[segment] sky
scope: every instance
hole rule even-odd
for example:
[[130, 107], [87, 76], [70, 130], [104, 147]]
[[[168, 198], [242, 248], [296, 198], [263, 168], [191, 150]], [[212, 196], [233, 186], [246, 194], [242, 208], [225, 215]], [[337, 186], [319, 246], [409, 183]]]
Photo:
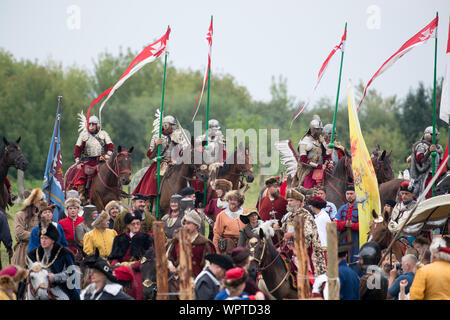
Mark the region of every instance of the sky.
[[[85, 0], [0, 0], [0, 47], [10, 52], [18, 59], [36, 60], [43, 63], [50, 58], [67, 67], [75, 65], [91, 71], [99, 54], [106, 51], [116, 54], [129, 48], [137, 52], [164, 34], [169, 24], [171, 28], [169, 61], [178, 68], [204, 71], [207, 60], [207, 46], [205, 38], [212, 14], [214, 21], [214, 30], [212, 54], [212, 74], [231, 74], [239, 85], [246, 86], [254, 100], [269, 101], [272, 78], [284, 77], [287, 82], [288, 92], [298, 103], [311, 95], [319, 69], [332, 48], [339, 43], [346, 21], [348, 25], [347, 43], [343, 62], [342, 85], [345, 89], [349, 79], [354, 83], [361, 81], [366, 84], [379, 67], [410, 38], [430, 22], [439, 11], [437, 70], [438, 78], [444, 74], [446, 49], [449, 29], [450, 0], [400, 0], [390, 1], [372, 0], [312, 1], [290, 0], [180, 0], [148, 1], [130, 0], [125, 1]], [[425, 44], [410, 51], [391, 68], [375, 80], [371, 86], [385, 97], [395, 95], [402, 98], [421, 81], [427, 86], [432, 86], [434, 67], [434, 38]], [[335, 99], [338, 80], [340, 55], [334, 55], [311, 103], [313, 104], [323, 96]], [[345, 99], [346, 91], [341, 89], [340, 99]]]

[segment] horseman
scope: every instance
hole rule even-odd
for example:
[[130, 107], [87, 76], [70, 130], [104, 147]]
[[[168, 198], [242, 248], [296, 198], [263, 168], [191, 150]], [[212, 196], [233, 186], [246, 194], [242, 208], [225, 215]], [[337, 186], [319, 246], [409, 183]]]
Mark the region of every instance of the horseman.
[[162, 123], [161, 139], [158, 133], [154, 134], [151, 139], [149, 148], [147, 152], [147, 156], [150, 160], [154, 160], [132, 193], [135, 194], [141, 194], [148, 197], [155, 198], [157, 195], [157, 164], [158, 146], [161, 145], [161, 150], [160, 154], [161, 158], [159, 175], [163, 178], [169, 167], [175, 164], [177, 159], [172, 159], [172, 153], [178, 144], [182, 142], [182, 138], [174, 132], [180, 132], [177, 129], [177, 121], [173, 116], [169, 115], [163, 118]]
[[326, 167], [331, 168], [327, 165], [330, 163], [331, 157], [326, 151], [323, 137], [321, 136], [323, 127], [319, 115], [314, 115], [312, 120], [309, 125], [309, 128], [307, 132], [298, 143], [298, 149], [300, 158], [299, 165], [299, 170], [297, 173], [299, 180], [299, 185], [309, 189], [313, 188], [315, 186], [319, 186], [323, 184], [323, 171]]
[[[443, 157], [443, 149], [441, 145], [437, 144], [439, 140], [439, 134], [436, 129], [436, 145], [432, 144], [433, 138], [433, 127], [429, 126], [424, 131], [422, 138], [414, 144], [412, 148], [411, 161], [410, 176], [414, 186], [415, 192], [415, 196], [418, 197], [425, 188], [426, 184], [432, 179], [432, 160], [431, 153], [436, 150], [437, 153], [435, 160], [435, 169], [437, 169]], [[426, 199], [431, 197], [431, 191], [426, 195]]]
[[[345, 156], [345, 150], [344, 146], [341, 145], [339, 141], [334, 140], [333, 142], [334, 146], [334, 150], [330, 150], [328, 147], [331, 140], [333, 126], [330, 122], [329, 124], [326, 124], [323, 128], [323, 136], [324, 140], [323, 144], [327, 149], [327, 154], [331, 154], [331, 158], [334, 164], [338, 164], [337, 163], [341, 158]], [[334, 132], [334, 139], [336, 139], [336, 129]]]
[[78, 171], [73, 181], [75, 181], [74, 186], [78, 191], [81, 200], [84, 205], [88, 202], [85, 193], [88, 180], [88, 176], [96, 171], [91, 169], [96, 166], [100, 161], [109, 159], [114, 150], [114, 145], [109, 135], [106, 131], [102, 130], [100, 125], [99, 120], [96, 116], [89, 117], [89, 125], [87, 131], [85, 127], [81, 132], [75, 146], [74, 156]]

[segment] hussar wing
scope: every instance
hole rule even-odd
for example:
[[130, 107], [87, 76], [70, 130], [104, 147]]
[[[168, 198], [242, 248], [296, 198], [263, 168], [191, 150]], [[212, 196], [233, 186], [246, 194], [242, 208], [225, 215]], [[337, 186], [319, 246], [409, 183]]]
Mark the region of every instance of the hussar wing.
[[279, 152], [281, 156], [281, 162], [286, 168], [286, 174], [292, 177], [294, 176], [297, 170], [298, 162], [297, 155], [295, 151], [292, 146], [292, 144], [290, 140], [283, 140], [275, 143], [274, 144], [275, 147]]

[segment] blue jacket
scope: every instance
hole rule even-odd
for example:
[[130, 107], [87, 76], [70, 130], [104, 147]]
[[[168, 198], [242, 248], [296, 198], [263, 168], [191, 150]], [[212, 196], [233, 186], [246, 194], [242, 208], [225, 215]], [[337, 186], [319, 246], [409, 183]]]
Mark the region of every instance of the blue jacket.
[[405, 294], [408, 294], [413, 281], [415, 276], [413, 272], [405, 272], [407, 273], [401, 275], [395, 279], [395, 280], [391, 286], [388, 290], [389, 294], [396, 300], [398, 300], [400, 291], [400, 284], [401, 280], [405, 280], [405, 278], [408, 282], [407, 286], [405, 288]]
[[[351, 241], [355, 243], [352, 247], [350, 251], [350, 262], [352, 263], [358, 260], [355, 256], [359, 253], [359, 220], [358, 211], [356, 203], [352, 211], [352, 215], [351, 222], [354, 224], [358, 224], [358, 230], [354, 230], [352, 229], [350, 234], [350, 238], [343, 241], [344, 242], [349, 242]], [[338, 231], [340, 231], [340, 235], [343, 232], [347, 232], [346, 230], [344, 231], [340, 230], [339, 221], [345, 222], [347, 215], [347, 211], [349, 207], [348, 203], [340, 207], [337, 212], [335, 219], [338, 225]]]
[[360, 280], [356, 272], [351, 269], [348, 265], [344, 259], [338, 264], [338, 269], [340, 284], [340, 300], [360, 300], [360, 296], [359, 291]]
[[[29, 241], [27, 252], [29, 252], [34, 249], [40, 246], [39, 231], [40, 225], [38, 225], [32, 230]], [[64, 231], [61, 225], [57, 224], [56, 226], [59, 232], [60, 236], [58, 241], [56, 242], [58, 243], [65, 247], [69, 246], [68, 245], [67, 240], [66, 240]]]
[[250, 299], [247, 293], [243, 292], [238, 296], [240, 297], [231, 297], [230, 299], [229, 291], [225, 288], [217, 294], [214, 300], [250, 300]]

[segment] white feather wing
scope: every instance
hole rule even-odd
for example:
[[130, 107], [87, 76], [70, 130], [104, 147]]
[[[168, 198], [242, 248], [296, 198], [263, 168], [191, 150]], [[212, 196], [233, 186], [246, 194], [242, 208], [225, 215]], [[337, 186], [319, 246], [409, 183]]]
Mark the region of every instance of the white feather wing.
[[160, 109], [157, 109], [155, 113], [155, 120], [153, 122], [153, 128], [152, 133], [155, 134], [159, 134], [160, 120], [161, 115], [160, 113]]
[[78, 131], [81, 132], [87, 128], [87, 121], [86, 117], [83, 112], [83, 110], [78, 114], [78, 118], [80, 122], [79, 125]]
[[275, 148], [278, 150], [281, 156], [281, 162], [286, 168], [286, 174], [292, 177], [296, 174], [298, 164], [297, 159], [295, 152], [290, 145], [290, 140], [283, 140], [274, 143]]

